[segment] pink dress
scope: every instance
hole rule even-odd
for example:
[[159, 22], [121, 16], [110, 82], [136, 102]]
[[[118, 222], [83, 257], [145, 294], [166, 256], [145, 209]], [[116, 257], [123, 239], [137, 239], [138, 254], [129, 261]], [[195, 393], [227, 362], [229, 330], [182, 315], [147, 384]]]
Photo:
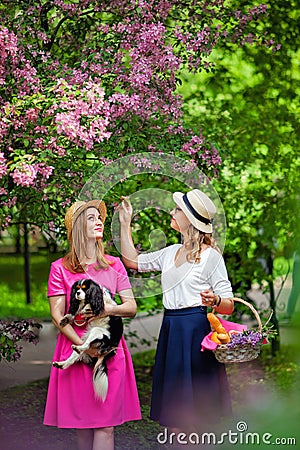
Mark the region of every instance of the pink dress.
[[[131, 357], [125, 341], [122, 336], [116, 355], [107, 361], [109, 385], [107, 397], [105, 401], [95, 398], [92, 380], [92, 368], [81, 362], [76, 363], [64, 370], [52, 367], [50, 375], [44, 418], [44, 424], [61, 428], [98, 428], [116, 426], [128, 421], [141, 419], [141, 414], [134, 372]], [[95, 270], [94, 265], [90, 265], [85, 273], [72, 273], [64, 268], [60, 259], [52, 263], [48, 283], [48, 296], [66, 295], [66, 313], [69, 307], [70, 293], [73, 283], [79, 279], [90, 278], [109, 289], [113, 295], [118, 292], [131, 287], [125, 268], [119, 258], [106, 255], [108, 259], [115, 262], [106, 269]], [[54, 354], [53, 361], [61, 361], [69, 357], [72, 351], [71, 342], [63, 334], [59, 333]], [[84, 327], [73, 326], [80, 337], [85, 332]]]

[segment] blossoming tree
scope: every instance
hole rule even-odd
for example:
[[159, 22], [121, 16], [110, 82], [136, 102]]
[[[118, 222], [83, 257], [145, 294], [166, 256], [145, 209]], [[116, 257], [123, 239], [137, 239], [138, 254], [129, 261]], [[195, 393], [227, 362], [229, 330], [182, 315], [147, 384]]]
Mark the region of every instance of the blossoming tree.
[[257, 25], [267, 12], [267, 6], [243, 2], [235, 7], [223, 1], [160, 0], [42, 0], [37, 2], [20, 0], [1, 0], [0, 5], [0, 162], [0, 192], [1, 226], [6, 227], [12, 221], [33, 223], [44, 229], [52, 229], [60, 224], [63, 209], [73, 200], [92, 173], [122, 155], [148, 151], [171, 153], [191, 160], [211, 177], [222, 161], [216, 144], [211, 142], [202, 134], [200, 117], [198, 126], [191, 126], [183, 120], [183, 102], [176, 89], [181, 71], [196, 72], [202, 70], [211, 71], [214, 67], [209, 57], [215, 48], [227, 45], [241, 46], [247, 43], [266, 46], [276, 50], [274, 42], [266, 37]]

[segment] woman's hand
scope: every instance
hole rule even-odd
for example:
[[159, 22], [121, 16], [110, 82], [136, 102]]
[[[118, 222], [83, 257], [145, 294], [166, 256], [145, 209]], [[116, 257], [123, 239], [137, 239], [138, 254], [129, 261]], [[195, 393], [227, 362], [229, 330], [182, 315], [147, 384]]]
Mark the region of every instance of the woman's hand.
[[108, 316], [129, 317], [133, 317], [136, 315], [137, 307], [135, 299], [133, 294], [132, 289], [127, 289], [119, 292], [119, 294], [122, 304], [114, 304], [106, 303], [104, 311], [99, 315], [91, 317], [88, 322], [92, 321], [99, 318]]
[[114, 315], [113, 313], [115, 306], [111, 304], [107, 303], [106, 302], [104, 306], [104, 310], [101, 314], [97, 315], [90, 314], [88, 313], [84, 314], [84, 318], [86, 319], [88, 323], [92, 322], [92, 321], [97, 319], [106, 317], [110, 315]]
[[200, 293], [202, 300], [203, 305], [205, 306], [214, 307], [217, 301], [219, 296], [217, 296], [214, 292], [210, 290], [206, 290], [201, 292]]
[[122, 196], [121, 200], [122, 200], [116, 210], [119, 212], [121, 246], [121, 252], [123, 261], [126, 267], [136, 270], [138, 269], [138, 253], [134, 245], [132, 237], [131, 228], [131, 222], [133, 210], [128, 198]]
[[206, 306], [215, 308], [215, 311], [221, 314], [229, 315], [233, 313], [234, 307], [234, 302], [232, 298], [222, 298], [218, 295], [217, 295], [212, 291], [211, 290], [207, 290], [200, 293], [202, 300], [203, 305]]
[[127, 197], [121, 197], [122, 202], [118, 205], [117, 210], [118, 212], [119, 210], [119, 219], [121, 224], [130, 224], [131, 222], [133, 211], [132, 205]]

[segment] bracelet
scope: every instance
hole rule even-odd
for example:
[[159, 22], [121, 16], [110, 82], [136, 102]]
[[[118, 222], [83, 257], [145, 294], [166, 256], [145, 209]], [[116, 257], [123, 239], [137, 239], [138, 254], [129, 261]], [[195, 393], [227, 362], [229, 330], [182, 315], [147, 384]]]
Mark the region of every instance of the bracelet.
[[217, 300], [215, 301], [213, 306], [215, 307], [219, 307], [221, 303], [222, 300], [220, 295], [217, 295]]

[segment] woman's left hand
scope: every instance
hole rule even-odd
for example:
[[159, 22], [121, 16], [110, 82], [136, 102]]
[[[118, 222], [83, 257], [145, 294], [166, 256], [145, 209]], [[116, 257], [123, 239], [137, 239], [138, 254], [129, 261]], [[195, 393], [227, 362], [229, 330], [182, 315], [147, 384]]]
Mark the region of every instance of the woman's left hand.
[[96, 316], [95, 315], [89, 316], [86, 314], [85, 313], [85, 317], [88, 323], [96, 319], [103, 318], [110, 315], [113, 315], [114, 305], [109, 304], [105, 304], [104, 311], [100, 314]]
[[217, 295], [212, 291], [211, 290], [201, 291], [200, 293], [202, 300], [203, 305], [206, 306], [213, 307], [215, 304], [217, 299]]

